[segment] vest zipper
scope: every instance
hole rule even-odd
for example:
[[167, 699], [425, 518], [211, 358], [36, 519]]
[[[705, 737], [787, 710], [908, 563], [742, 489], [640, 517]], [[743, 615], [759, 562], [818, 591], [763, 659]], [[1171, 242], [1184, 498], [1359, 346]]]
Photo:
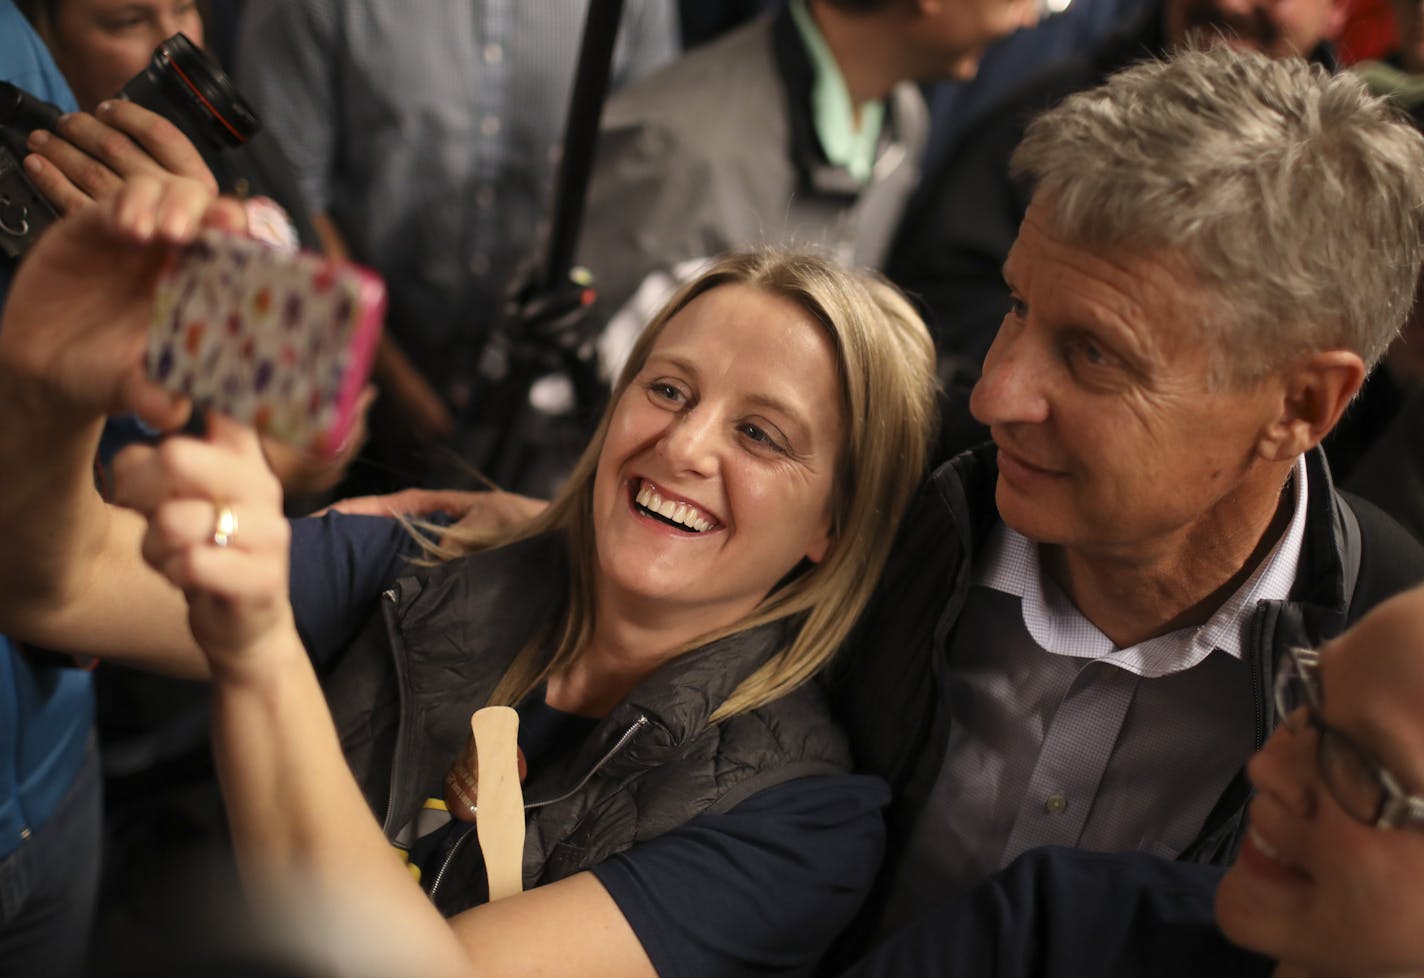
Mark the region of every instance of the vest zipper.
[[387, 801], [381, 823], [383, 833], [389, 841], [394, 837], [389, 823], [393, 812], [397, 781], [397, 765], [395, 761], [401, 757], [405, 731], [404, 712], [404, 678], [401, 668], [401, 649], [397, 645], [397, 632], [393, 618], [393, 614], [397, 597], [397, 589], [393, 587], [382, 592], [383, 612], [387, 634], [387, 643], [391, 651], [401, 705], [401, 716], [397, 727], [396, 742], [392, 755], [393, 761], [389, 779]]
[[[649, 721], [645, 715], [640, 714], [628, 729], [624, 731], [613, 745], [572, 788], [558, 796], [538, 802], [526, 803], [523, 807], [526, 812], [562, 801], [577, 793], [639, 733], [648, 726]], [[469, 837], [478, 834], [473, 826], [453, 844], [432, 881], [428, 893], [430, 900], [434, 903], [438, 889], [455, 857]]]

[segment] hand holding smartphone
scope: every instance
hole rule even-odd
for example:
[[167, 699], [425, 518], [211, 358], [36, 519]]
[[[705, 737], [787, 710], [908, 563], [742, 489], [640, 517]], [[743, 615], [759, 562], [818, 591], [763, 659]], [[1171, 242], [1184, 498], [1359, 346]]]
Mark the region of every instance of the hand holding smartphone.
[[288, 253], [245, 237], [209, 230], [180, 252], [159, 280], [149, 336], [146, 370], [157, 383], [190, 397], [197, 407], [220, 412], [301, 449], [326, 457], [338, 452], [351, 429], [362, 389], [369, 374], [385, 311], [385, 287], [377, 275], [362, 267], [309, 253]]

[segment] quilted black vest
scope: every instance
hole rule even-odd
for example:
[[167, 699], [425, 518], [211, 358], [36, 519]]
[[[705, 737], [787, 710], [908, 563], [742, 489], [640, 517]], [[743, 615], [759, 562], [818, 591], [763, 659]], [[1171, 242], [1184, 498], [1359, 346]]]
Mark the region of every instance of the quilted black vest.
[[[800, 776], [848, 772], [851, 754], [814, 683], [761, 708], [711, 725], [707, 719], [739, 683], [790, 640], [792, 624], [776, 622], [694, 649], [659, 668], [600, 722], [579, 749], [553, 763], [535, 765], [524, 785], [527, 827], [523, 866], [525, 888], [565, 878], [705, 812], [725, 811], [757, 791]], [[349, 764], [389, 839], [411, 818], [463, 747], [469, 735], [469, 714], [486, 704], [498, 680], [522, 647], [560, 625], [569, 574], [565, 550], [559, 538], [542, 537], [484, 552], [403, 578], [384, 596], [381, 611], [323, 674], [323, 683]], [[444, 914], [456, 913], [484, 899], [483, 863], [471, 832], [431, 886], [432, 897]]]

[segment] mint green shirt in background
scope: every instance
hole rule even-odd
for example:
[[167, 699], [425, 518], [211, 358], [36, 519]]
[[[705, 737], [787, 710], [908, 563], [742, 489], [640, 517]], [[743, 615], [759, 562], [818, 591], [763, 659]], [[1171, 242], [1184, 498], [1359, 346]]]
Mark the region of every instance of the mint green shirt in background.
[[883, 100], [862, 102], [857, 112], [840, 69], [804, 0], [791, 0], [789, 5], [793, 20], [809, 53], [815, 75], [811, 95], [813, 122], [820, 143], [828, 162], [843, 167], [857, 180], [863, 183], [869, 180], [874, 164], [885, 111]]

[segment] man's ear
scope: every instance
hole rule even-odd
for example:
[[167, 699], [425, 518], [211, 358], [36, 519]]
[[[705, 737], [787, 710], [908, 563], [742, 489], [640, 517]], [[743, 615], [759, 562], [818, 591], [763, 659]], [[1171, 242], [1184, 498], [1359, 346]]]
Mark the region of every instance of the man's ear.
[[1291, 459], [1319, 444], [1338, 422], [1345, 409], [1364, 381], [1366, 373], [1362, 359], [1354, 351], [1328, 350], [1305, 354], [1283, 367], [1277, 375], [1280, 388], [1280, 402], [1277, 416], [1263, 428], [1257, 443], [1257, 453], [1268, 460], [1277, 461]]

